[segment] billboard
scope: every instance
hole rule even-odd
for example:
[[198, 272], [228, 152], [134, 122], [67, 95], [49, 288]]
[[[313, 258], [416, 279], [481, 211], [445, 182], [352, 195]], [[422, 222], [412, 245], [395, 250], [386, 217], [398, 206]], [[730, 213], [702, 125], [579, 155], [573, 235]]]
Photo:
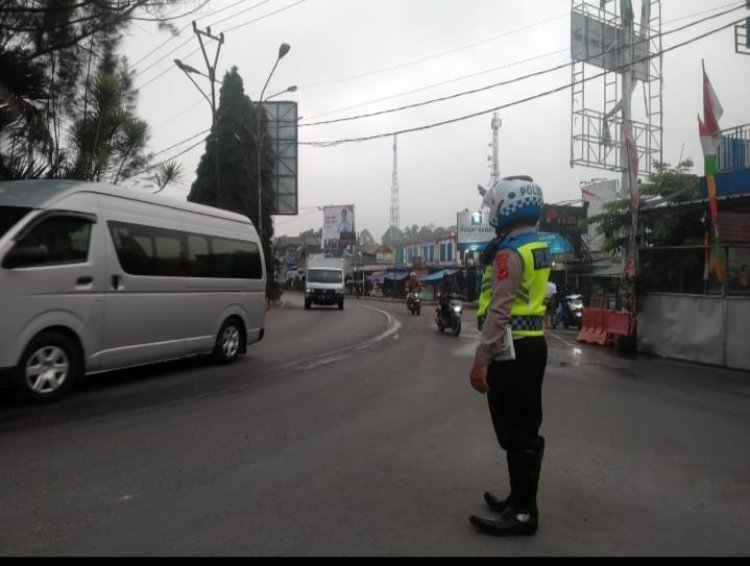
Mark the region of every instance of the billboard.
[[482, 244], [491, 241], [495, 236], [495, 229], [489, 225], [487, 212], [471, 211], [464, 211], [457, 214], [458, 245], [462, 246], [470, 244]]
[[272, 182], [273, 190], [273, 215], [298, 215], [298, 187], [297, 178], [298, 166], [297, 103], [286, 101], [267, 101], [263, 103], [268, 117], [268, 133], [274, 157], [274, 166]]
[[635, 37], [632, 55], [628, 48], [629, 42], [622, 28], [591, 15], [573, 11], [571, 15], [571, 56], [574, 61], [582, 61], [608, 71], [622, 73], [628, 66], [629, 55], [632, 57], [634, 76], [637, 80], [648, 82], [651, 78], [649, 72], [650, 58], [649, 37]]
[[354, 253], [354, 249], [356, 245], [356, 239], [354, 205], [341, 205], [337, 206], [328, 206], [323, 208], [324, 216], [321, 249], [330, 254], [337, 257]]
[[587, 218], [587, 206], [561, 205], [545, 205], [543, 211], [539, 224], [539, 230], [543, 232], [562, 234], [571, 234], [575, 235], [579, 233], [582, 224]]

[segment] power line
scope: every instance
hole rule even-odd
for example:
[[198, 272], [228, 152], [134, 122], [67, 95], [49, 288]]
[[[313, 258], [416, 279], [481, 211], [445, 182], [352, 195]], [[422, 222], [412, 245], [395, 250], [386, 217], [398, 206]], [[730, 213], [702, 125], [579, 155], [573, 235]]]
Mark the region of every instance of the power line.
[[[500, 70], [531, 62], [548, 57], [569, 51], [570, 47], [568, 47], [538, 55], [527, 59], [510, 63], [443, 81], [381, 98], [360, 103], [345, 107], [316, 114], [308, 117], [308, 120], [314, 119], [325, 116], [391, 100], [426, 90], [490, 73]], [[737, 7], [737, 2], [732, 3], [695, 13], [672, 20], [668, 24], [675, 23], [696, 17], [717, 12], [730, 7]], [[407, 64], [395, 67], [396, 68], [407, 65]], [[301, 125], [311, 125], [309, 123]]]
[[[378, 99], [365, 102], [334, 110], [328, 111], [308, 117], [311, 119], [333, 114], [398, 98], [423, 91], [486, 74], [500, 70], [513, 67], [531, 62], [569, 51], [568, 47], [538, 55], [533, 57], [484, 70], [424, 86], [408, 91], [403, 92]], [[310, 122], [303, 125], [312, 125]]]
[[[274, 11], [254, 19], [250, 20], [227, 29], [224, 33], [228, 33], [257, 22], [300, 5], [309, 0], [297, 0], [297, 2]], [[162, 72], [143, 84], [138, 86], [139, 89], [144, 88], [161, 78], [169, 72], [173, 70], [174, 66], [170, 65], [169, 67], [165, 68]], [[158, 61], [150, 66], [150, 68], [170, 55], [188, 43], [185, 42], [167, 54]], [[262, 0], [264, 1], [247, 9], [246, 11], [265, 3], [272, 0]], [[196, 53], [199, 49], [195, 49], [183, 57], [186, 58]], [[230, 17], [233, 18], [237, 16], [235, 15]]]
[[[368, 141], [427, 130], [446, 125], [456, 123], [529, 102], [566, 90], [573, 86], [569, 83], [565, 85], [552, 89], [508, 103], [470, 114], [422, 126], [379, 134], [324, 142], [298, 142], [299, 145], [308, 145], [318, 147], [330, 147], [347, 143], [352, 143]], [[617, 72], [624, 70], [634, 64], [646, 61], [696, 42], [745, 21], [744, 17], [683, 42], [662, 50], [661, 51], [634, 61], [631, 65], [624, 65], [612, 71]], [[604, 72], [584, 79], [585, 82], [601, 78], [607, 73]]]
[[[158, 46], [142, 57], [132, 65], [135, 66], [153, 55], [159, 50], [177, 37], [175, 34], [166, 39]], [[214, 11], [209, 12], [205, 17], [218, 14], [233, 8], [240, 4], [245, 3], [250, 0], [238, 0], [234, 3]], [[138, 73], [139, 74], [144, 72], [151, 68], [183, 46], [191, 40], [187, 40], [171, 52], [158, 59], [155, 63], [147, 67]], [[272, 0], [265, 0], [247, 9], [231, 15], [230, 19]], [[188, 23], [178, 31], [178, 35], [183, 32], [192, 28], [192, 23]], [[210, 24], [210, 26], [214, 26], [226, 21], [226, 18]]]
[[471, 48], [503, 38], [513, 34], [533, 28], [560, 19], [569, 15], [569, 11], [560, 15], [505, 32], [501, 34], [470, 44], [449, 50], [404, 63], [351, 76], [302, 86], [299, 88], [309, 89], [345, 82], [408, 67]]
[[[409, 133], [456, 122], [482, 115], [525, 102], [553, 94], [570, 87], [570, 83], [562, 87], [555, 89], [502, 106], [460, 118], [417, 128], [395, 132], [395, 134], [405, 133]], [[302, 145], [310, 145], [324, 147], [357, 141], [366, 141], [383, 137], [388, 137], [394, 135], [394, 133], [389, 133], [361, 138], [353, 138], [349, 140], [342, 140], [331, 142], [298, 142]], [[732, 22], [731, 24], [722, 27], [708, 33], [661, 51], [641, 60], [644, 61], [656, 57], [680, 47], [701, 39], [730, 27], [739, 22]], [[744, 5], [739, 6], [735, 3], [730, 6], [736, 6], [732, 9], [712, 16], [663, 33], [662, 36], [681, 31], [688, 28], [722, 16], [744, 7]], [[152, 155], [159, 155], [192, 140], [196, 137], [209, 132], [209, 130], [204, 130], [170, 146], [157, 152]], [[675, 20], [672, 23], [702, 14], [713, 12], [712, 10], [695, 14]], [[546, 70], [548, 72], [553, 72], [562, 68], [569, 67], [571, 63], [566, 64]], [[529, 77], [529, 75], [508, 81], [504, 81], [502, 84], [518, 80], [522, 80]], [[597, 75], [586, 80], [592, 80], [600, 77], [603, 75]], [[540, 71], [531, 75], [535, 75], [546, 72]], [[394, 112], [400, 109], [395, 109], [390, 112]], [[314, 124], [302, 124], [305, 125], [316, 125]], [[720, 8], [725, 8], [728, 6], [723, 6]], [[354, 119], [357, 117], [353, 117], [349, 119]], [[179, 153], [176, 157], [183, 153]]]
[[152, 157], [169, 151], [184, 144], [185, 143], [210, 132], [210, 129], [207, 129], [200, 132], [182, 140], [168, 147], [158, 151], [152, 154]]
[[[351, 121], [393, 113], [429, 105], [478, 93], [548, 74], [561, 70], [570, 68], [573, 62], [563, 64], [485, 86], [433, 99], [384, 110], [331, 120], [308, 123], [300, 123], [299, 127], [319, 126]], [[663, 37], [726, 15], [744, 8], [744, 4], [722, 12], [706, 17], [660, 34]], [[605, 55], [615, 48], [611, 48], [599, 55]]]

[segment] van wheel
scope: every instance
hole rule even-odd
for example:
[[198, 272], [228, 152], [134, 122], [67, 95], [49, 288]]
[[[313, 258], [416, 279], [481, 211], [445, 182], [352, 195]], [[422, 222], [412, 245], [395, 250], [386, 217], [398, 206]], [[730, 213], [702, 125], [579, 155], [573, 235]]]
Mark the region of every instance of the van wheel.
[[77, 349], [74, 343], [65, 335], [55, 331], [46, 331], [35, 337], [27, 346], [21, 358], [20, 364], [16, 367], [12, 381], [12, 388], [17, 398], [22, 401], [32, 403], [47, 403], [62, 397], [69, 389], [81, 373], [81, 363]]
[[310, 299], [305, 299], [304, 306], [304, 307], [306, 310], [310, 310], [311, 309], [311, 305], [312, 303]]
[[343, 299], [337, 302], [339, 310], [343, 310], [344, 306], [344, 301]]
[[213, 357], [216, 362], [222, 364], [228, 364], [235, 361], [238, 357], [241, 349], [241, 341], [244, 333], [241, 325], [237, 319], [231, 318], [224, 322], [218, 334], [216, 343], [213, 354]]

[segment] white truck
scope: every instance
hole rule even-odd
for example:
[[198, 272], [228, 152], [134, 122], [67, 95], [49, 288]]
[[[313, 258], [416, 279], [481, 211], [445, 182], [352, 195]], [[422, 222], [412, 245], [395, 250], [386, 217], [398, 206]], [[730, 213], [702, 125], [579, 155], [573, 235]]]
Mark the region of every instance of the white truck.
[[305, 295], [305, 309], [310, 309], [313, 304], [320, 305], [338, 305], [339, 310], [344, 308], [345, 281], [345, 268], [344, 261], [339, 258], [310, 258], [307, 265]]

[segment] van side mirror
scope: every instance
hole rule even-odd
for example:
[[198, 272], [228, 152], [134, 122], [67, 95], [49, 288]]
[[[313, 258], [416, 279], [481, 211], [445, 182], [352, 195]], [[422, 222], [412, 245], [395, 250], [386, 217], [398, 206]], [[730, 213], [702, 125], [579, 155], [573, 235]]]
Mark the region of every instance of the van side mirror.
[[2, 263], [2, 267], [8, 269], [38, 265], [47, 261], [49, 255], [45, 246], [40, 245], [36, 246], [15, 246], [7, 253]]

